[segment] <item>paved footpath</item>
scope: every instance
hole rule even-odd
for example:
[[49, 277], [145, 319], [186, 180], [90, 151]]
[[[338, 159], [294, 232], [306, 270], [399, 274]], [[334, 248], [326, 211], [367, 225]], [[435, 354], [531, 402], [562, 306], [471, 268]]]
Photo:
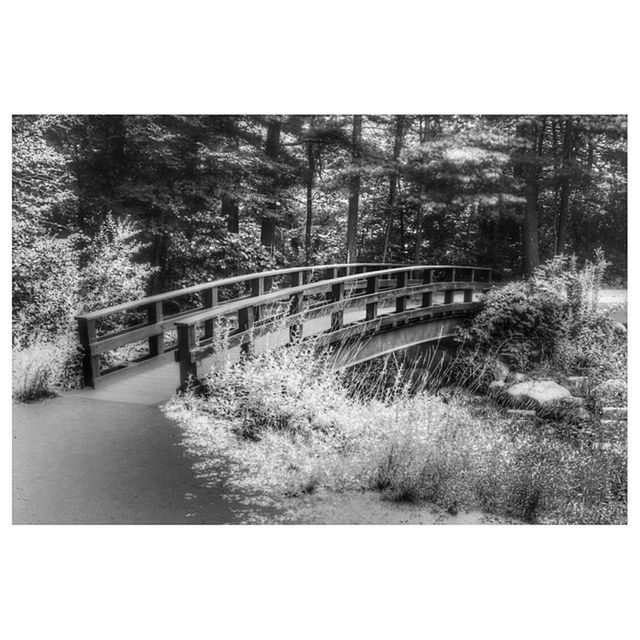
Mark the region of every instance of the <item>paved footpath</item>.
[[193, 476], [191, 462], [180, 445], [178, 426], [166, 419], [157, 406], [97, 400], [75, 393], [39, 402], [13, 406], [13, 524], [210, 524], [233, 523], [238, 521], [224, 495], [224, 485], [207, 488], [200, 485]]

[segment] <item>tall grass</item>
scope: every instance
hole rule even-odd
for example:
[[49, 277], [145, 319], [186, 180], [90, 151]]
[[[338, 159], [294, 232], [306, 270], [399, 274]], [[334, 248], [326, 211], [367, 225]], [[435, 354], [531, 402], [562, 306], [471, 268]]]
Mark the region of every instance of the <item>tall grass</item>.
[[53, 343], [37, 336], [29, 346], [15, 347], [12, 352], [12, 398], [18, 402], [30, 402], [55, 395], [56, 388], [72, 384], [79, 372], [79, 347], [74, 337], [61, 337]]
[[[598, 439], [564, 434], [549, 425], [520, 424], [507, 417], [500, 409], [456, 389], [443, 392], [430, 372], [421, 378], [410, 364], [389, 358], [376, 369], [355, 377], [333, 370], [329, 353], [319, 354], [312, 344], [300, 344], [220, 367], [207, 379], [205, 396], [188, 395], [174, 399], [165, 410], [183, 425], [187, 447], [198, 456], [201, 473], [214, 472], [217, 458], [222, 453], [242, 468], [235, 481], [245, 488], [274, 496], [298, 496], [322, 489], [332, 491], [373, 490], [394, 501], [426, 501], [440, 505], [453, 513], [459, 510], [477, 509], [530, 522], [569, 523], [618, 523], [626, 521], [626, 435], [620, 427], [603, 447]], [[388, 377], [397, 381], [388, 387]]]

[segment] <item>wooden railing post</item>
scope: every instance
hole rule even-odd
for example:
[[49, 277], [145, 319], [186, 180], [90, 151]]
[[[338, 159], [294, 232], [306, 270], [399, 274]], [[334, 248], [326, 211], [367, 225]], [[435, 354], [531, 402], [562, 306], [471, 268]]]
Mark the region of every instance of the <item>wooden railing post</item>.
[[[330, 330], [331, 332], [336, 331], [342, 328], [344, 324], [344, 308], [340, 308], [337, 310], [332, 312]], [[332, 303], [341, 303], [344, 299], [344, 291], [345, 287], [344, 282], [332, 285], [330, 294]]]
[[[338, 268], [330, 268], [325, 270], [325, 280], [330, 280], [334, 279], [338, 277]], [[333, 290], [329, 290], [326, 294], [326, 302], [331, 303], [334, 299], [333, 294]]]
[[[289, 311], [289, 315], [294, 315], [302, 312], [303, 306], [303, 293], [295, 293], [290, 296]], [[297, 342], [302, 336], [303, 325], [301, 323], [297, 323], [290, 326], [289, 333], [289, 342]], [[292, 274], [292, 286], [294, 287], [301, 286], [304, 281], [303, 272], [296, 272]]]
[[[164, 352], [164, 333], [148, 337], [149, 355], [152, 357], [160, 355]], [[156, 302], [147, 306], [147, 314], [148, 324], [151, 325], [162, 322], [163, 317], [162, 302]]]
[[80, 342], [84, 352], [83, 359], [83, 385], [88, 386], [95, 387], [100, 374], [100, 356], [91, 354], [91, 346], [96, 340], [96, 324], [95, 320], [88, 320], [84, 318], [78, 318], [78, 323]]
[[[203, 291], [203, 306], [207, 309], [212, 308], [218, 304], [218, 292], [217, 287], [212, 287]], [[212, 319], [204, 321], [204, 332], [203, 339], [212, 339], [214, 332], [214, 320]]]
[[469, 303], [473, 301], [473, 289], [467, 288], [469, 289], [464, 289], [464, 301], [465, 303]]
[[[257, 297], [263, 295], [265, 292], [265, 278], [259, 277], [251, 281], [251, 297]], [[263, 305], [259, 305], [255, 307], [254, 320], [256, 322], [260, 320], [263, 314]]]
[[180, 372], [180, 387], [183, 391], [187, 389], [190, 381], [197, 382], [197, 365], [193, 358], [193, 351], [196, 345], [196, 340], [195, 325], [190, 325], [177, 323], [178, 349], [178, 357]]
[[[401, 313], [406, 311], [407, 301], [407, 295], [398, 295], [396, 298], [396, 313]], [[406, 288], [407, 278], [407, 272], [399, 272], [397, 275], [396, 287], [398, 290]]]
[[[254, 326], [255, 318], [254, 311], [256, 307], [251, 306], [240, 309], [238, 312], [238, 323], [239, 331], [242, 332], [246, 331], [251, 332]], [[247, 337], [242, 339], [241, 352], [246, 355], [253, 355], [254, 351], [254, 346], [253, 337], [250, 332]]]
[[[378, 307], [378, 301], [372, 302], [366, 304], [366, 320], [368, 321], [377, 319]], [[373, 294], [378, 292], [378, 276], [369, 276], [366, 281], [367, 285], [366, 292], [368, 294]]]
[[[422, 307], [428, 307], [432, 306], [432, 291], [428, 291], [423, 293], [422, 298]], [[425, 269], [423, 272], [423, 276], [422, 281], [424, 285], [432, 283], [432, 269]]]

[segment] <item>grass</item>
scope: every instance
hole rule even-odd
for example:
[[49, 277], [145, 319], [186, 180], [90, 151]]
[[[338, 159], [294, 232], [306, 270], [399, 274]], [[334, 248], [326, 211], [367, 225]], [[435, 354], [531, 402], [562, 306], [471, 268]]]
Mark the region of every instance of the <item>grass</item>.
[[22, 348], [14, 348], [12, 352], [12, 398], [18, 402], [31, 402], [56, 395], [55, 391], [57, 387], [65, 385], [77, 377], [78, 360], [77, 355], [78, 349], [73, 338], [62, 338], [54, 342], [45, 341], [41, 338], [36, 338], [33, 343]]
[[[210, 374], [204, 396], [187, 395], [174, 399], [165, 410], [183, 426], [187, 448], [198, 456], [200, 473], [213, 472], [220, 454], [232, 460], [239, 470], [233, 482], [239, 487], [273, 497], [302, 496], [318, 491], [380, 491], [387, 500], [434, 503], [453, 513], [465, 510], [477, 510], [533, 523], [626, 523], [626, 433], [621, 425], [606, 436], [607, 442], [602, 447], [604, 434], [579, 435], [554, 423], [521, 424], [506, 416], [500, 408], [458, 389], [438, 390], [434, 380], [416, 380], [416, 370], [390, 358], [368, 375], [349, 376], [332, 371], [328, 357], [319, 355], [312, 345], [301, 344], [226, 366]], [[374, 382], [388, 378], [390, 367], [395, 385]]]

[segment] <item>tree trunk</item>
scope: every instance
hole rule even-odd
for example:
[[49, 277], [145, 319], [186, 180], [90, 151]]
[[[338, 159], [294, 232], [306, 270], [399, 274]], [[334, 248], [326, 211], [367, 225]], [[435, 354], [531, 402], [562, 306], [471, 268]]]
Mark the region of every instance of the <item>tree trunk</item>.
[[568, 117], [565, 123], [562, 156], [562, 174], [560, 180], [560, 191], [557, 236], [557, 243], [555, 249], [555, 255], [560, 254], [564, 252], [567, 238], [568, 224], [568, 213], [571, 184], [571, 177], [570, 173], [571, 169], [574, 143], [574, 129], [572, 117]]
[[[414, 264], [420, 264], [423, 238], [423, 217], [425, 205], [426, 193], [426, 177], [424, 173], [425, 161], [425, 154], [423, 149], [421, 149], [421, 161], [422, 171], [420, 185], [419, 200], [416, 215], [416, 231], [414, 253]], [[428, 121], [424, 120], [420, 115], [419, 131], [419, 135], [421, 146], [425, 143], [427, 135], [427, 127]]]
[[404, 115], [398, 115], [396, 117], [393, 153], [393, 160], [394, 164], [392, 173], [389, 177], [389, 193], [387, 207], [387, 215], [385, 231], [382, 261], [386, 263], [391, 234], [394, 211], [397, 199], [399, 176], [397, 164], [402, 145], [402, 141], [404, 125]]
[[[309, 139], [306, 145], [307, 159], [308, 163], [306, 181], [306, 217], [305, 240], [305, 262], [307, 266], [311, 264], [312, 258], [312, 233], [313, 205], [312, 201], [315, 170], [313, 142]], [[311, 117], [309, 128], [312, 129], [313, 125], [313, 117]]]
[[525, 199], [521, 226], [523, 250], [523, 268], [526, 275], [531, 275], [540, 262], [538, 225], [539, 157], [540, 144], [539, 127], [537, 121], [523, 120], [516, 125], [517, 136], [525, 141], [518, 149], [519, 158], [514, 168], [514, 173], [525, 183], [523, 188]]
[[227, 223], [227, 230], [232, 233], [239, 233], [239, 205], [233, 198], [226, 194], [224, 194], [222, 198], [222, 213], [223, 217], [226, 217]]
[[[271, 193], [272, 199], [266, 205], [266, 210], [261, 222], [261, 244], [269, 249], [272, 254], [274, 250], [277, 223], [276, 212], [275, 194], [276, 188], [276, 180], [271, 186]], [[275, 118], [269, 121], [267, 128], [267, 135], [265, 152], [267, 157], [274, 162], [278, 160], [280, 142], [281, 122]]]
[[353, 115], [353, 122], [352, 145], [352, 161], [355, 171], [350, 180], [349, 187], [348, 215], [347, 224], [347, 236], [346, 259], [347, 263], [355, 262], [357, 258], [357, 238], [358, 218], [360, 187], [360, 180], [359, 165], [361, 154], [362, 115]]

